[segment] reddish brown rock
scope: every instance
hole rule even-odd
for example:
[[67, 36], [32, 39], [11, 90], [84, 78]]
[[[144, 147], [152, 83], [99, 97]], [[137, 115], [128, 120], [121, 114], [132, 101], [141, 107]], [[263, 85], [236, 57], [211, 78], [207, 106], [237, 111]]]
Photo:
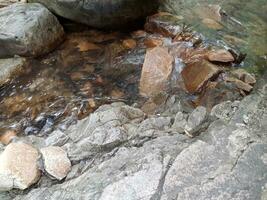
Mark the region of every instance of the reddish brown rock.
[[0, 157], [0, 191], [2, 190], [6, 191], [15, 188], [21, 189], [23, 190], [27, 188], [38, 181], [40, 174], [37, 164], [38, 157], [38, 151], [33, 147], [27, 144], [21, 143], [10, 143], [6, 148]]
[[6, 145], [10, 143], [13, 138], [16, 137], [17, 134], [16, 131], [12, 130], [8, 130], [10, 131], [6, 131], [3, 135], [0, 135], [0, 142]]
[[144, 40], [144, 44], [147, 48], [151, 48], [159, 46], [162, 46], [163, 45], [163, 41], [160, 39], [150, 38], [148, 38]]
[[152, 33], [157, 33], [162, 35], [162, 36], [174, 38], [176, 35], [182, 32], [182, 27], [178, 25], [181, 19], [177, 16], [173, 15], [169, 13], [163, 12], [161, 12], [152, 16], [148, 17], [145, 26], [145, 30]]
[[224, 63], [230, 62], [234, 62], [235, 60], [233, 56], [229, 51], [222, 49], [220, 50], [216, 50], [209, 52], [207, 56], [209, 61], [222, 62], [226, 62]]
[[204, 60], [202, 61], [201, 61], [189, 64], [183, 69], [182, 74], [183, 79], [185, 83], [186, 89], [191, 93], [196, 93], [200, 92], [203, 86], [211, 79], [220, 73], [221, 71], [217, 66], [210, 63]]
[[131, 37], [138, 38], [146, 37], [147, 33], [145, 31], [141, 30], [136, 30], [138, 31], [134, 31], [131, 35], [133, 36]]
[[155, 94], [159, 93], [167, 89], [168, 87], [169, 79], [173, 68], [173, 64], [174, 58], [169, 54], [168, 49], [161, 47], [157, 47], [147, 51], [145, 58], [145, 61], [143, 65], [140, 83], [139, 87], [140, 93], [141, 95], [146, 96], [151, 96]]
[[123, 41], [123, 46], [127, 49], [134, 49], [137, 45], [136, 41], [133, 39], [127, 39]]

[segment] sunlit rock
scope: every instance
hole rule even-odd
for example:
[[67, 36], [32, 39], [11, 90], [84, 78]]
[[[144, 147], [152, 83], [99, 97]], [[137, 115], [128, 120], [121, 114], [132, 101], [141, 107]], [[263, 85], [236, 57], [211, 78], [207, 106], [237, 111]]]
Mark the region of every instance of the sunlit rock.
[[18, 3], [10, 6], [6, 7], [0, 9], [0, 47], [0, 57], [10, 57], [15, 55], [30, 56], [37, 56], [46, 53], [50, 51], [55, 47], [62, 41], [64, 33], [63, 27], [59, 23], [56, 17], [51, 14], [48, 9], [40, 4], [22, 4]]
[[69, 159], [68, 158], [67, 154], [62, 148], [53, 146], [49, 146], [51, 147], [47, 147], [40, 149], [40, 150], [44, 164], [44, 168], [47, 173], [53, 177], [59, 180], [61, 180], [66, 177], [71, 168], [71, 163]]
[[21, 143], [11, 143], [6, 147], [4, 151], [0, 156], [0, 191], [2, 190], [6, 191], [11, 189], [16, 188], [23, 190], [27, 188], [33, 184], [37, 182], [40, 176], [40, 173], [37, 166], [38, 155], [38, 151], [33, 147], [27, 144]]
[[166, 90], [168, 87], [169, 81], [173, 68], [173, 64], [174, 58], [169, 54], [167, 49], [162, 47], [157, 47], [147, 51], [144, 64], [143, 66], [141, 78], [139, 87], [140, 93], [141, 95], [146, 96], [150, 96], [161, 92]]
[[256, 81], [255, 76], [247, 72], [246, 70], [242, 69], [237, 69], [231, 72], [234, 76], [240, 80], [241, 80], [246, 83], [252, 85], [256, 83]]

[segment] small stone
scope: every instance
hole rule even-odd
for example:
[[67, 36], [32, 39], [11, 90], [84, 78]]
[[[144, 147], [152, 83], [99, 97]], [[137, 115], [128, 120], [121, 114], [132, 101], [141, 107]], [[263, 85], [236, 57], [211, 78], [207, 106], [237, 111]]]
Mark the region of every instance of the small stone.
[[47, 147], [40, 149], [40, 153], [41, 152], [44, 164], [44, 168], [47, 173], [53, 177], [59, 180], [61, 180], [65, 178], [71, 169], [71, 163], [68, 157], [67, 158], [67, 154], [62, 148], [54, 146], [49, 146], [51, 147]]
[[221, 71], [217, 66], [212, 64], [208, 62], [203, 60], [203, 61], [190, 64], [185, 67], [182, 72], [182, 76], [187, 90], [191, 93], [195, 93], [200, 92], [205, 84], [212, 78], [220, 73]]
[[168, 85], [171, 73], [173, 69], [173, 64], [174, 58], [169, 54], [168, 49], [161, 47], [157, 47], [147, 51], [145, 58], [144, 64], [143, 65], [140, 83], [139, 87], [140, 93], [141, 95], [146, 96], [151, 96], [166, 90], [168, 87]]
[[136, 30], [138, 31], [134, 31], [131, 35], [133, 36], [131, 37], [138, 38], [146, 37], [147, 33], [145, 31], [141, 30]]
[[185, 128], [187, 123], [187, 115], [181, 112], [178, 112], [175, 117], [175, 120], [173, 125], [172, 128], [174, 128], [174, 129], [182, 132]]
[[222, 49], [221, 50], [217, 50], [209, 52], [207, 56], [209, 61], [222, 62], [228, 63], [229, 62], [234, 62], [235, 60], [233, 56], [229, 51]]
[[144, 44], [147, 48], [151, 48], [159, 46], [162, 46], [163, 45], [163, 41], [161, 39], [149, 38], [144, 40]]
[[11, 142], [14, 137], [16, 137], [17, 134], [16, 131], [12, 130], [8, 130], [10, 131], [6, 131], [3, 135], [0, 135], [0, 142], [6, 145], [7, 145]]
[[127, 49], [134, 49], [137, 45], [136, 41], [133, 39], [127, 39], [123, 41], [123, 46]]
[[10, 143], [6, 148], [0, 156], [0, 191], [7, 191], [15, 188], [23, 190], [27, 188], [38, 181], [40, 176], [40, 173], [38, 169], [37, 162], [39, 156], [37, 150], [33, 147], [27, 144], [21, 143]]
[[192, 131], [201, 125], [205, 120], [207, 116], [207, 109], [205, 107], [201, 106], [198, 107], [189, 115], [187, 123], [185, 127], [185, 130], [190, 131], [188, 132]]

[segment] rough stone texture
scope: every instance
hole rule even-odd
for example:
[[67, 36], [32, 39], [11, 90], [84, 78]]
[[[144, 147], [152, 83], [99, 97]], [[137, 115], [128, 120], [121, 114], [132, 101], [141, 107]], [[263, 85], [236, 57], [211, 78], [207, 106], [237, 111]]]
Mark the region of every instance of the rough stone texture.
[[0, 85], [1, 85], [9, 80], [13, 77], [18, 74], [22, 71], [22, 67], [26, 64], [26, 59], [22, 58], [12, 58], [8, 59], [0, 59]]
[[38, 181], [40, 175], [39, 171], [37, 167], [38, 151], [30, 145], [22, 143], [11, 143], [6, 147], [4, 151], [0, 156], [0, 190], [5, 191], [10, 190], [14, 188], [22, 189], [23, 190], [27, 188]]
[[207, 116], [207, 111], [205, 107], [200, 106], [198, 107], [189, 115], [187, 123], [185, 127], [185, 128], [187, 131], [191, 131], [195, 129], [199, 126], [206, 120]]
[[188, 65], [183, 69], [182, 74], [183, 80], [184, 78], [185, 85], [187, 89], [190, 93], [196, 93], [200, 91], [205, 83], [212, 78], [217, 75], [220, 71], [220, 69], [216, 66], [206, 61], [199, 61], [201, 62], [196, 62]]
[[[46, 198], [46, 200], [68, 200], [81, 199], [108, 200], [112, 199], [149, 200], [153, 199], [166, 200], [219, 199], [234, 200], [261, 200], [266, 197], [267, 169], [267, 145], [266, 124], [267, 118], [266, 101], [267, 89], [266, 85], [255, 89], [253, 94], [246, 97], [240, 102], [225, 102], [215, 107], [212, 111], [212, 115], [218, 118], [205, 130], [201, 130], [201, 134], [197, 138], [189, 139], [186, 135], [178, 134], [173, 128], [173, 118], [164, 116], [151, 116], [144, 119], [144, 114], [141, 110], [127, 106], [122, 103], [116, 103], [100, 107], [95, 113], [70, 128], [62, 134], [62, 132], [53, 133], [50, 141], [59, 141], [71, 156], [74, 166], [64, 182], [58, 183], [41, 181], [39, 187], [19, 195], [15, 193], [2, 193], [3, 199], [28, 200], [33, 200]], [[190, 114], [190, 110], [185, 111], [180, 101], [178, 104], [175, 98], [171, 97], [166, 104], [173, 107], [166, 110], [169, 116], [175, 116], [179, 119], [179, 112]], [[192, 112], [198, 113], [201, 107]], [[69, 138], [60, 140], [54, 138]], [[45, 141], [49, 141], [50, 135]]]
[[61, 180], [66, 177], [71, 168], [71, 163], [67, 156], [67, 154], [62, 148], [53, 146], [49, 146], [51, 147], [47, 147], [40, 149], [40, 151], [42, 155], [43, 162], [45, 171], [50, 175], [55, 178], [59, 180]]
[[0, 47], [1, 45], [0, 53], [0, 57], [10, 57], [15, 55], [30, 56], [35, 56], [47, 53], [59, 44], [63, 38], [64, 33], [63, 28], [59, 23], [56, 17], [51, 14], [45, 7], [40, 4], [35, 3], [33, 4], [25, 4], [17, 3], [10, 6], [6, 7], [0, 9]]
[[16, 131], [10, 130], [5, 132], [3, 132], [5, 133], [1, 135], [0, 133], [0, 143], [7, 145], [15, 138], [17, 134]]
[[10, 5], [14, 3], [20, 2], [24, 3], [28, 1], [26, 0], [0, 0], [0, 8], [3, 7], [9, 6]]
[[158, 7], [158, 0], [149, 0], [145, 1], [139, 0], [87, 0], [83, 1], [75, 0], [70, 1], [68, 0], [49, 0], [51, 1], [43, 0], [30, 0], [30, 2], [38, 2], [43, 4], [56, 14], [71, 20], [91, 26], [99, 28], [116, 27], [120, 27], [129, 23], [133, 21], [147, 16], [152, 13], [156, 11]]
[[173, 64], [174, 58], [168, 53], [168, 49], [161, 47], [155, 47], [154, 49], [148, 50], [145, 57], [145, 61], [143, 65], [142, 71], [139, 88], [141, 96], [142, 95], [147, 96], [151, 96], [156, 94], [162, 91], [166, 91], [168, 88], [168, 86], [170, 78], [173, 68]]

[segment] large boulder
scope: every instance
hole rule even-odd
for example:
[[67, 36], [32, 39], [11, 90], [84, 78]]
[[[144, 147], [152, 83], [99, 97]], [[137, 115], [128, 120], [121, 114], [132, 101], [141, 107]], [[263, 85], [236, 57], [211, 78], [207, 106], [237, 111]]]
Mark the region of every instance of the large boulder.
[[31, 4], [17, 3], [10, 6], [5, 7], [0, 9], [0, 52], [0, 57], [9, 57], [14, 55], [29, 56], [36, 56], [47, 53], [57, 46], [60, 41], [62, 40], [64, 33], [63, 27], [61, 26], [56, 17], [52, 15], [50, 11], [40, 4], [35, 3]]
[[139, 0], [86, 0], [82, 1], [76, 0], [68, 1], [70, 0], [49, 0], [51, 1], [43, 0], [32, 0], [29, 2], [37, 2], [41, 3], [46, 6], [52, 11], [58, 15], [71, 20], [91, 26], [99, 28], [112, 27], [119, 27], [135, 20], [145, 17], [150, 14], [157, 10], [158, 6], [158, 0], [145, 0], [147, 1]]

